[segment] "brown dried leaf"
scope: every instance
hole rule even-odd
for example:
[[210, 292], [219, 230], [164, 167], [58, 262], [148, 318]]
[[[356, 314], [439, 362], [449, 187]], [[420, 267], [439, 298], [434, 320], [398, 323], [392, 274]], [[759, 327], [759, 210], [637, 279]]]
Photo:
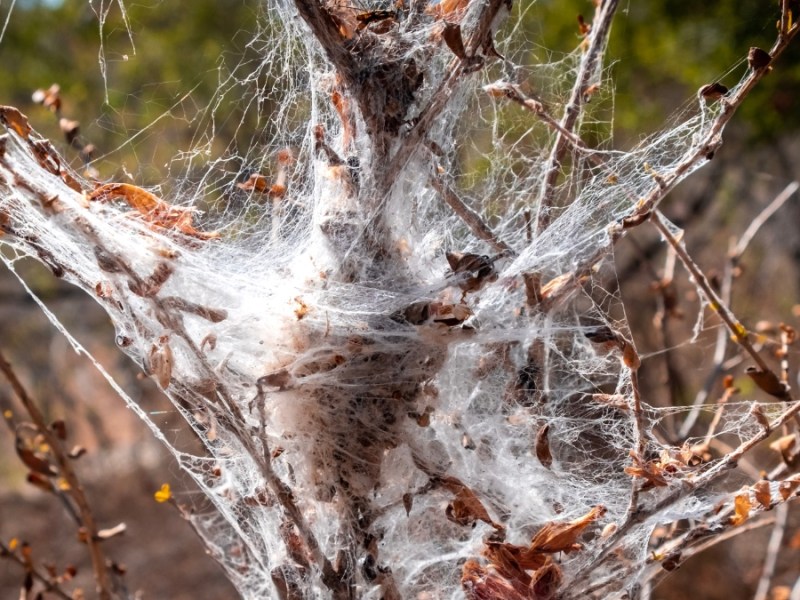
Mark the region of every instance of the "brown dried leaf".
[[752, 486], [756, 500], [764, 510], [769, 510], [771, 506], [771, 498], [770, 481], [762, 480]]
[[576, 541], [587, 527], [605, 514], [606, 510], [604, 506], [598, 504], [586, 514], [572, 521], [564, 523], [551, 522], [543, 526], [535, 535], [531, 543], [530, 550], [542, 553], [571, 552], [582, 548]]
[[545, 554], [533, 551], [528, 547], [502, 542], [489, 542], [485, 543], [482, 553], [498, 571], [508, 578], [519, 578], [526, 586], [530, 576], [523, 572], [539, 569], [546, 563], [547, 558]]
[[624, 472], [629, 475], [645, 479], [645, 483], [642, 489], [667, 486], [668, 484], [664, 474], [664, 469], [660, 461], [651, 461], [645, 462], [632, 450], [630, 454], [634, 462], [631, 466], [625, 467]]
[[728, 519], [729, 524], [736, 526], [740, 525], [746, 521], [749, 516], [752, 505], [748, 491], [736, 495], [734, 501], [734, 515]]
[[277, 387], [280, 391], [284, 391], [289, 388], [293, 381], [291, 374], [285, 369], [281, 369], [277, 371], [264, 376], [258, 379], [257, 383], [259, 387], [264, 386]]
[[165, 262], [159, 262], [153, 273], [145, 279], [139, 282], [130, 281], [128, 285], [129, 289], [134, 293], [142, 297], [148, 298], [156, 296], [173, 272], [172, 266]]
[[718, 100], [728, 93], [728, 88], [720, 83], [718, 81], [714, 83], [705, 85], [698, 90], [698, 95], [707, 101], [713, 101]]
[[8, 127], [12, 129], [21, 137], [27, 140], [32, 129], [26, 116], [16, 108], [11, 106], [0, 106], [0, 120]]
[[561, 569], [558, 565], [553, 562], [552, 558], [548, 556], [544, 565], [533, 573], [529, 587], [532, 594], [532, 598], [541, 600], [552, 598], [563, 581], [563, 577]]
[[443, 486], [456, 496], [446, 509], [446, 515], [448, 519], [460, 525], [468, 526], [473, 524], [477, 520], [483, 521], [498, 530], [504, 530], [503, 526], [493, 521], [488, 512], [476, 495], [471, 489], [455, 477], [444, 477], [440, 480]]
[[202, 232], [195, 229], [192, 225], [192, 217], [194, 210], [190, 208], [172, 206], [146, 190], [130, 184], [116, 183], [102, 184], [86, 196], [89, 201], [107, 202], [119, 199], [124, 201], [141, 215], [143, 219], [157, 227], [173, 230], [198, 239], [205, 240], [219, 238], [220, 234], [216, 232]]
[[766, 68], [770, 63], [772, 59], [769, 53], [762, 49], [757, 47], [750, 47], [748, 54], [748, 65], [754, 70], [760, 70]]
[[448, 304], [430, 303], [429, 309], [433, 315], [433, 321], [449, 327], [459, 326], [472, 315], [472, 312], [466, 304]]
[[791, 434], [780, 437], [769, 445], [769, 448], [780, 453], [785, 463], [789, 464], [792, 462], [793, 458], [792, 450], [796, 447], [796, 443], [797, 439], [796, 434]]
[[216, 309], [197, 304], [176, 296], [170, 296], [162, 299], [162, 304], [165, 306], [194, 314], [213, 323], [221, 322], [227, 318], [227, 312], [223, 309]]
[[52, 422], [50, 426], [51, 429], [61, 441], [66, 440], [67, 436], [67, 431], [65, 422], [61, 418]]
[[309, 313], [309, 308], [302, 299], [302, 298], [298, 296], [293, 300], [298, 304], [298, 308], [294, 310], [297, 320], [301, 320]]
[[148, 363], [149, 373], [157, 382], [162, 389], [166, 389], [170, 384], [173, 365], [173, 357], [171, 349], [168, 343], [168, 337], [164, 336], [159, 339], [157, 344], [153, 344], [148, 354]]
[[467, 58], [466, 51], [463, 42], [460, 25], [456, 23], [445, 22], [442, 31], [442, 37], [449, 48], [457, 57], [463, 60]]
[[538, 431], [535, 442], [535, 453], [537, 458], [542, 465], [547, 468], [550, 468], [553, 460], [550, 448], [548, 435], [550, 424], [545, 424]]
[[792, 478], [782, 481], [779, 485], [778, 491], [781, 496], [782, 500], [785, 501], [792, 496], [800, 485], [800, 480], [797, 475]]
[[760, 370], [755, 367], [750, 367], [746, 369], [746, 373], [754, 382], [759, 388], [768, 394], [783, 400], [790, 400], [786, 384], [782, 382], [774, 372], [770, 371], [764, 371]]
[[461, 584], [467, 600], [531, 600], [526, 591], [519, 591], [513, 587], [511, 583], [501, 576], [483, 567], [475, 560], [469, 560], [462, 566], [462, 573]]
[[413, 506], [413, 495], [410, 493], [404, 493], [402, 499], [403, 505], [407, 516], [409, 516], [411, 510]]
[[26, 477], [26, 481], [30, 484], [38, 488], [43, 491], [48, 492], [53, 492], [54, 488], [50, 480], [46, 477], [37, 473], [33, 472], [29, 472]]
[[546, 299], [552, 296], [558, 295], [563, 289], [574, 283], [574, 275], [571, 273], [566, 273], [551, 280], [542, 286], [541, 291], [541, 295], [542, 299]]

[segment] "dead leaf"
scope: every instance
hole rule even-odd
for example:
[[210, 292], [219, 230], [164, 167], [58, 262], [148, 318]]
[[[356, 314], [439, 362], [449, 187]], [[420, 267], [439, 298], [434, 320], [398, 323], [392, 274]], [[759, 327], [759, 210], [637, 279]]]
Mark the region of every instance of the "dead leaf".
[[546, 299], [552, 296], [558, 295], [564, 289], [574, 283], [575, 279], [573, 273], [566, 273], [551, 280], [542, 286], [540, 295], [542, 299]]
[[472, 312], [468, 306], [464, 304], [448, 304], [430, 303], [429, 309], [433, 316], [433, 321], [449, 327], [454, 327], [460, 325], [472, 315]]
[[413, 505], [413, 495], [410, 493], [404, 493], [402, 499], [403, 505], [407, 516], [409, 516]]
[[66, 440], [67, 436], [67, 431], [65, 422], [61, 418], [52, 422], [50, 426], [51, 429], [61, 441]]
[[453, 272], [457, 277], [458, 285], [465, 293], [477, 291], [482, 288], [485, 284], [496, 280], [498, 275], [494, 268], [494, 261], [488, 256], [468, 253], [446, 252], [445, 255], [449, 265]]
[[795, 477], [782, 481], [779, 485], [778, 490], [781, 497], [783, 501], [785, 501], [792, 496], [800, 485], [800, 479], [797, 479], [798, 476], [793, 476]]
[[483, 567], [475, 560], [469, 560], [462, 566], [462, 573], [461, 584], [467, 600], [531, 600], [526, 591], [519, 591], [513, 587], [511, 583], [501, 576]]
[[0, 106], [0, 119], [4, 124], [12, 129], [21, 137], [27, 140], [32, 130], [30, 125], [26, 116], [16, 108], [11, 106]]
[[740, 525], [746, 521], [749, 515], [752, 504], [750, 498], [749, 492], [745, 492], [736, 495], [734, 499], [734, 515], [728, 519], [729, 524], [736, 526]]
[[664, 468], [660, 461], [649, 461], [645, 462], [632, 450], [630, 454], [634, 462], [631, 466], [625, 467], [624, 472], [629, 475], [645, 479], [645, 483], [642, 488], [642, 490], [648, 489], [654, 487], [660, 487], [667, 486], [668, 482], [665, 477]]
[[796, 445], [796, 433], [780, 437], [769, 445], [770, 449], [780, 453], [784, 461], [788, 465], [790, 465], [794, 458], [792, 451]]
[[771, 506], [771, 498], [770, 481], [762, 480], [752, 486], [756, 500], [765, 510], [769, 510]]
[[748, 367], [745, 372], [754, 382], [762, 390], [768, 394], [783, 400], [790, 400], [787, 386], [778, 378], [776, 374], [771, 371], [763, 371], [753, 367]]
[[142, 297], [148, 298], [156, 296], [173, 272], [173, 268], [166, 262], [159, 262], [153, 273], [145, 279], [140, 281], [132, 281], [128, 283], [129, 289], [135, 294]]
[[542, 567], [534, 571], [529, 587], [532, 593], [532, 598], [537, 599], [547, 599], [552, 598], [563, 581], [563, 577], [561, 569], [558, 565], [554, 563], [551, 557], [547, 557], [546, 562]]
[[195, 211], [191, 208], [173, 206], [162, 200], [146, 190], [130, 184], [116, 183], [102, 184], [86, 196], [89, 201], [108, 202], [114, 200], [122, 200], [137, 211], [145, 221], [157, 227], [176, 231], [183, 234], [203, 240], [207, 240], [219, 238], [220, 234], [216, 232], [202, 232], [195, 229], [192, 224], [192, 216]]
[[552, 553], [563, 552], [567, 553], [581, 549], [581, 545], [576, 541], [587, 527], [605, 514], [606, 510], [604, 506], [597, 505], [584, 515], [566, 523], [551, 522], [544, 525], [534, 536], [529, 550], [541, 553]]
[[474, 492], [467, 486], [455, 477], [443, 477], [440, 481], [443, 486], [456, 496], [446, 509], [446, 515], [448, 519], [460, 525], [469, 526], [473, 524], [478, 520], [485, 522], [498, 530], [504, 530], [504, 526], [493, 521], [488, 512]]
[[294, 310], [297, 320], [301, 320], [307, 315], [309, 311], [309, 307], [305, 303], [300, 297], [297, 297], [293, 300], [298, 304], [298, 308]]
[[539, 430], [536, 437], [535, 446], [535, 451], [537, 458], [542, 465], [547, 468], [550, 468], [553, 460], [550, 448], [548, 435], [550, 425], [545, 423]]
[[148, 363], [149, 373], [157, 382], [162, 389], [166, 389], [170, 384], [173, 365], [173, 357], [171, 349], [169, 345], [167, 336], [162, 336], [157, 343], [152, 345], [148, 355]]
[[442, 31], [442, 37], [449, 48], [457, 57], [463, 60], [467, 59], [466, 51], [463, 42], [460, 25], [456, 23], [445, 22]]
[[754, 70], [760, 70], [768, 67], [772, 59], [769, 53], [762, 49], [757, 47], [750, 47], [748, 54], [748, 65]]
[[698, 94], [700, 97], [707, 101], [713, 101], [718, 100], [727, 94], [729, 91], [727, 87], [717, 82], [705, 85], [699, 89]]

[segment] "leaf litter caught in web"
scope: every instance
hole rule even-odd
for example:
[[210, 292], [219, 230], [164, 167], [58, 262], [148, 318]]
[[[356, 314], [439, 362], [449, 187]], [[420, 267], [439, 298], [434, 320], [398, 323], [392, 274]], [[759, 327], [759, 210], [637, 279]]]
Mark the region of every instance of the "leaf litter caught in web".
[[221, 237], [218, 232], [202, 232], [194, 228], [192, 224], [192, 216], [195, 212], [193, 208], [177, 207], [169, 204], [148, 191], [130, 184], [118, 183], [107, 183], [99, 186], [87, 195], [87, 199], [91, 201], [108, 202], [114, 200], [122, 200], [137, 211], [140, 216], [147, 222], [157, 227], [175, 231], [204, 241]]

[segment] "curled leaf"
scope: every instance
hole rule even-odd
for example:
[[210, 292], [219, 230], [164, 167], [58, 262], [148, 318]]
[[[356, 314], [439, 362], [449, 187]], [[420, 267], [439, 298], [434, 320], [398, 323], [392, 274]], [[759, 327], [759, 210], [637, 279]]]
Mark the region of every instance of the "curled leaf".
[[167, 336], [162, 336], [157, 343], [152, 345], [148, 355], [148, 364], [149, 374], [154, 377], [160, 386], [165, 389], [170, 385], [173, 363], [173, 357], [171, 349], [169, 345]]
[[550, 448], [548, 435], [549, 433], [549, 424], [544, 424], [539, 430], [536, 437], [535, 446], [535, 451], [537, 458], [542, 465], [548, 469], [551, 465], [553, 460]]
[[529, 600], [529, 596], [525, 591], [516, 589], [510, 582], [497, 573], [483, 567], [476, 560], [468, 560], [462, 567], [461, 585], [468, 600]]
[[446, 515], [448, 519], [460, 525], [468, 526], [473, 524], [478, 520], [485, 522], [498, 530], [504, 530], [503, 525], [494, 522], [474, 491], [455, 477], [445, 477], [441, 479], [442, 485], [456, 496], [446, 509]]
[[597, 505], [584, 515], [569, 522], [551, 522], [544, 525], [534, 536], [530, 547], [532, 551], [543, 553], [571, 552], [582, 548], [576, 541], [586, 528], [605, 514], [606, 510], [604, 506]]
[[775, 373], [771, 371], [763, 371], [753, 367], [746, 368], [746, 373], [754, 382], [758, 387], [766, 393], [782, 400], [790, 400], [789, 392], [785, 383], [781, 381]]
[[162, 200], [146, 190], [130, 184], [116, 183], [102, 184], [86, 196], [89, 201], [108, 202], [114, 200], [122, 200], [138, 212], [144, 220], [157, 227], [174, 230], [189, 236], [204, 240], [214, 239], [221, 236], [216, 232], [202, 232], [195, 229], [192, 224], [193, 209], [173, 206]]
[[736, 495], [734, 499], [734, 515], [729, 518], [729, 523], [734, 526], [740, 525], [746, 521], [749, 516], [750, 510], [752, 506], [749, 493], [745, 492]]
[[718, 100], [729, 92], [728, 88], [720, 83], [716, 82], [714, 83], [705, 85], [699, 89], [698, 94], [700, 97], [707, 101], [713, 101]]
[[32, 129], [26, 116], [16, 108], [11, 106], [0, 106], [0, 120], [3, 124], [12, 129], [21, 137], [27, 140], [32, 130]]
[[466, 51], [463, 42], [460, 25], [456, 23], [445, 22], [442, 32], [442, 37], [449, 48], [457, 57], [463, 60], [467, 58]]
[[772, 59], [769, 53], [762, 49], [757, 47], [750, 47], [748, 54], [748, 65], [754, 70], [760, 70], [766, 68], [770, 63]]

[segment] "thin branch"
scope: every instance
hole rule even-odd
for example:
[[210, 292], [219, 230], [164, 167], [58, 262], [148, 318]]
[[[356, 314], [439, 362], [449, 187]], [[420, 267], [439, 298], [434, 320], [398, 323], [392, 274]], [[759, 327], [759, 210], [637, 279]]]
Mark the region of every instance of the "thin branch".
[[756, 218], [752, 221], [739, 240], [730, 257], [734, 261], [738, 261], [752, 240], [766, 221], [778, 211], [791, 197], [800, 187], [800, 182], [793, 181], [784, 188], [773, 200], [769, 205], [762, 210]]
[[68, 594], [61, 588], [59, 584], [53, 581], [50, 577], [45, 575], [13, 551], [4, 543], [0, 540], [0, 559], [5, 558], [9, 559], [20, 566], [36, 580], [40, 582], [45, 586], [45, 590], [55, 595], [64, 600], [74, 600], [77, 596]]
[[[419, 146], [424, 141], [436, 119], [440, 118], [447, 105], [455, 96], [455, 90], [469, 69], [463, 60], [455, 59], [449, 64], [448, 73], [425, 107], [421, 110], [414, 126], [403, 138], [399, 147], [390, 160], [378, 185], [378, 193], [381, 197], [390, 190], [397, 177]], [[491, 26], [508, 0], [472, 0], [471, 6], [481, 5], [478, 9], [477, 24], [465, 42], [465, 47], [472, 53], [476, 52], [491, 32]]]
[[740, 346], [744, 349], [763, 372], [771, 372], [770, 368], [753, 347], [746, 329], [730, 310], [713, 288], [704, 274], [685, 249], [680, 241], [668, 228], [660, 211], [654, 211], [650, 219], [664, 238], [675, 251], [678, 257], [695, 280], [696, 285], [700, 288], [710, 303], [712, 309], [718, 314]]
[[579, 71], [561, 121], [561, 130], [557, 135], [551, 151], [537, 198], [537, 234], [546, 229], [550, 221], [550, 211], [555, 200], [556, 183], [560, 173], [564, 157], [572, 141], [565, 133], [574, 131], [582, 113], [583, 97], [592, 80], [596, 75], [606, 46], [612, 23], [618, 4], [618, 0], [605, 0], [598, 6], [589, 37], [589, 44], [581, 63]]
[[788, 516], [789, 504], [785, 502], [776, 508], [776, 512], [775, 521], [766, 552], [762, 573], [754, 596], [754, 600], [767, 600], [768, 595], [772, 586], [772, 582], [779, 553], [785, 533]]
[[43, 414], [29, 395], [4, 355], [0, 351], [0, 369], [12, 387], [15, 393], [39, 431], [46, 441], [57, 463], [59, 471], [69, 486], [69, 493], [75, 502], [81, 517], [82, 524], [87, 533], [86, 541], [91, 558], [98, 594], [101, 600], [110, 600], [113, 596], [105, 555], [101, 547], [101, 541], [97, 536], [98, 529], [92, 512], [81, 485], [58, 438], [48, 425]]
[[537, 116], [540, 120], [570, 143], [575, 150], [583, 153], [594, 166], [603, 166], [606, 162], [597, 156], [597, 151], [586, 144], [581, 137], [568, 129], [549, 114], [542, 102], [525, 94], [518, 85], [502, 81], [485, 86], [484, 90], [493, 95], [503, 95]]
[[513, 253], [511, 247], [506, 243], [498, 238], [484, 221], [480, 215], [465, 204], [456, 193], [443, 179], [440, 175], [432, 174], [429, 179], [431, 185], [441, 196], [444, 201], [464, 222], [476, 237], [490, 244], [496, 251], [508, 254]]

